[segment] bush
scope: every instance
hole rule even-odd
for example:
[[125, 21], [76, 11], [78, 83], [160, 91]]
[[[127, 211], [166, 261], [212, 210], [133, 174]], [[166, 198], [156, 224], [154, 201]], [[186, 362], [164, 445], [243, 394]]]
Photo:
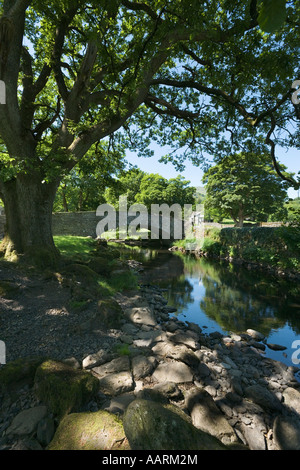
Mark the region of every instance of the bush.
[[202, 249], [209, 256], [230, 257], [251, 262], [256, 262], [272, 266], [277, 268], [288, 269], [295, 271], [300, 271], [300, 229], [296, 226], [283, 226], [279, 227], [255, 227], [212, 229], [206, 230], [206, 237], [203, 243]]

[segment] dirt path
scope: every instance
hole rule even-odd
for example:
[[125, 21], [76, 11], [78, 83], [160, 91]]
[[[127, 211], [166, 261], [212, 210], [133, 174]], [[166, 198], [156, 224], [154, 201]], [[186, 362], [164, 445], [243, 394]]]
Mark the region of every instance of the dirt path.
[[0, 340], [4, 341], [6, 348], [6, 362], [22, 357], [42, 355], [49, 356], [61, 359], [74, 356], [80, 360], [95, 348], [100, 348], [102, 343], [113, 340], [105, 330], [87, 334], [78, 331], [78, 326], [87, 319], [88, 315], [95, 309], [95, 302], [90, 302], [84, 310], [72, 308], [71, 303], [71, 288], [63, 284], [52, 275], [48, 276], [34, 271], [30, 272], [1, 263], [0, 268]]

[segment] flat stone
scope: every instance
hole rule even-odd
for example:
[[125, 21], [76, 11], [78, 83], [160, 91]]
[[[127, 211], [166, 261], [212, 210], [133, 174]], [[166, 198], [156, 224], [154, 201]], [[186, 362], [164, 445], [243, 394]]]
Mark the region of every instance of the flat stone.
[[247, 331], [246, 331], [248, 335], [249, 335], [254, 339], [258, 340], [259, 341], [263, 339], [264, 339], [265, 336], [263, 334], [256, 330], [252, 329], [247, 329]]
[[126, 323], [121, 327], [122, 331], [126, 334], [133, 335], [137, 334], [137, 333], [139, 330], [136, 326], [131, 323]]
[[134, 347], [135, 346], [141, 348], [148, 348], [152, 346], [153, 341], [150, 337], [150, 339], [139, 339], [133, 340]]
[[131, 372], [127, 371], [117, 373], [109, 374], [99, 379], [99, 387], [101, 392], [109, 395], [114, 396], [134, 390], [134, 384]]
[[171, 347], [168, 353], [167, 352], [167, 357], [183, 362], [189, 366], [195, 368], [199, 367], [199, 360], [194, 351], [187, 347], [186, 345], [182, 344], [176, 344], [172, 349]]
[[259, 429], [256, 427], [251, 427], [244, 422], [242, 422], [241, 427], [242, 432], [245, 439], [250, 450], [266, 450], [266, 443], [263, 432]]
[[286, 347], [281, 345], [269, 343], [267, 343], [267, 347], [272, 350], [279, 351], [287, 349]]
[[232, 367], [232, 368], [237, 369], [238, 369], [238, 367], [232, 359], [228, 356], [224, 356], [223, 361], [224, 359], [224, 362]]
[[297, 413], [300, 415], [300, 392], [297, 390], [291, 387], [287, 387], [282, 394], [284, 399], [284, 405], [288, 407], [288, 408]]
[[100, 378], [105, 376], [106, 375], [130, 370], [130, 364], [129, 357], [127, 356], [121, 356], [117, 358], [98, 367], [95, 367], [92, 369], [95, 374]]
[[153, 379], [159, 382], [171, 382], [178, 383], [191, 382], [193, 379], [193, 374], [190, 368], [185, 364], [181, 362], [172, 361], [161, 364], [157, 367], [152, 375]]
[[129, 308], [125, 309], [124, 313], [134, 324], [138, 324], [138, 325], [142, 324], [150, 326], [156, 326], [157, 324], [156, 320], [151, 309], [148, 307], [132, 307], [134, 308]]
[[172, 352], [174, 349], [174, 344], [167, 340], [163, 341], [160, 341], [155, 344], [152, 348], [153, 353], [160, 358], [163, 358], [172, 356]]
[[202, 378], [210, 376], [211, 372], [210, 368], [204, 363], [199, 363], [197, 371], [201, 379]]
[[82, 367], [85, 369], [89, 369], [95, 367], [96, 367], [105, 363], [111, 359], [111, 354], [109, 354], [106, 350], [102, 349], [100, 349], [97, 353], [91, 354], [84, 358], [82, 362]]
[[112, 398], [108, 407], [105, 408], [105, 411], [116, 414], [120, 414], [119, 415], [124, 413], [128, 405], [136, 398], [134, 393], [133, 392], [129, 392], [117, 396]]
[[35, 431], [37, 427], [39, 422], [46, 416], [47, 412], [47, 406], [41, 405], [24, 410], [17, 414], [9, 427], [6, 432], [8, 434], [12, 434], [23, 435], [30, 434]]
[[132, 359], [132, 369], [133, 375], [135, 380], [138, 380], [147, 376], [151, 374], [157, 362], [155, 358], [156, 357], [151, 356], [149, 357], [142, 355], [137, 355], [139, 356], [134, 356]]
[[200, 345], [193, 334], [191, 334], [183, 332], [178, 332], [180, 333], [176, 333], [171, 336], [170, 337], [170, 341], [174, 342], [175, 343], [183, 344], [190, 348], [195, 350], [199, 349]]

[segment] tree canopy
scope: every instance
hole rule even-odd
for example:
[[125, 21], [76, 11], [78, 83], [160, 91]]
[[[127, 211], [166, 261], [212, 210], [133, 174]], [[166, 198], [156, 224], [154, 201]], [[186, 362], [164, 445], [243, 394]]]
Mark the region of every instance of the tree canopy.
[[[206, 154], [222, 157], [237, 151], [268, 150], [278, 173], [282, 175], [276, 160], [276, 143], [299, 146], [299, 105], [291, 101], [292, 85], [299, 75], [299, 0], [286, 4], [284, 21], [274, 25], [270, 0], [231, 2], [227, 0], [203, 2], [196, 0], [147, 0], [141, 1], [119, 0], [53, 0], [47, 3], [37, 0], [4, 0], [0, 5], [0, 79], [6, 83], [6, 104], [0, 105], [0, 195], [4, 202], [7, 216], [7, 234], [5, 250], [18, 252], [37, 251], [38, 246], [53, 248], [51, 229], [51, 213], [56, 190], [62, 178], [72, 170], [97, 143], [108, 138], [122, 140], [127, 149], [134, 149], [143, 155], [151, 155], [148, 145], [152, 140], [172, 146], [170, 154], [165, 156], [164, 161], [172, 161], [180, 170], [188, 157], [196, 164], [204, 163]], [[275, 11], [282, 4], [282, 0], [273, 0]], [[297, 187], [297, 181], [289, 178], [289, 184]]]

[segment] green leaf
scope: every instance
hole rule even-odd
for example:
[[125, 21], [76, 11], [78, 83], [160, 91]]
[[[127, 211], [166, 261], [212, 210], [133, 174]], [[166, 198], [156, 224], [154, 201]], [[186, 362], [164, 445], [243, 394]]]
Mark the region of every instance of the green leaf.
[[261, 29], [265, 32], [269, 33], [273, 33], [280, 29], [284, 23], [286, 18], [286, 0], [262, 0], [261, 5], [260, 11], [258, 17], [258, 22]]

